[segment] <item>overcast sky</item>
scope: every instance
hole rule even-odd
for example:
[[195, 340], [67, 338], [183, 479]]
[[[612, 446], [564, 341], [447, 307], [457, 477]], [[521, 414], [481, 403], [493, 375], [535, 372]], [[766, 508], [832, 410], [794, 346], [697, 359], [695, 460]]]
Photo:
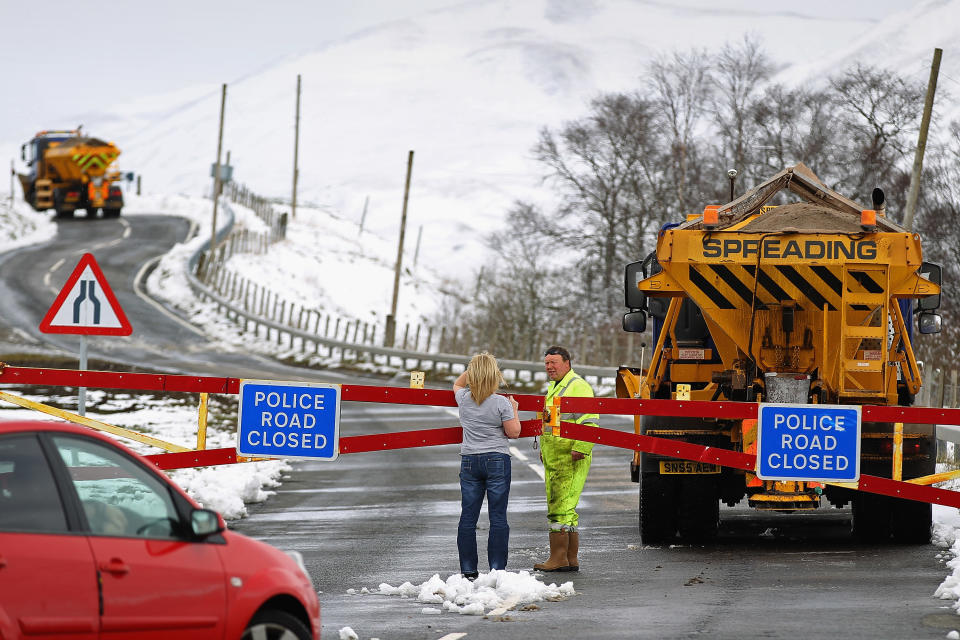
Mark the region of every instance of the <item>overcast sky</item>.
[[[156, 1], [126, 0], [99, 6], [67, 0], [24, 1], [0, 0], [0, 52], [3, 88], [0, 103], [0, 142], [20, 142], [29, 139], [37, 129], [73, 127], [81, 123], [62, 121], [77, 114], [96, 113], [105, 105], [194, 85], [228, 83], [267, 67], [284, 57], [312, 51], [359, 30], [391, 20], [412, 16], [431, 9], [458, 4], [458, 0], [173, 0]], [[807, 0], [799, 4], [784, 3], [784, 11], [809, 15], [880, 19], [916, 0]], [[749, 10], [751, 6], [770, 6], [766, 0], [678, 0], [688, 5]], [[697, 44], [684, 42], [678, 33], [678, 48]], [[560, 2], [603, 2], [599, 0], [554, 0]], [[661, 5], [669, 0], [639, 0]]]

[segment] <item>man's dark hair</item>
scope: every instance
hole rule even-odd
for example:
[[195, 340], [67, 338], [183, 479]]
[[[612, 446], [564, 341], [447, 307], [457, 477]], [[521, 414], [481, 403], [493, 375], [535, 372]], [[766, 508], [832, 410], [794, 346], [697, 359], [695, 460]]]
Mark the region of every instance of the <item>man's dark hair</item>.
[[571, 356], [569, 352], [564, 348], [559, 346], [551, 346], [545, 350], [544, 357], [551, 355], [560, 355], [563, 361], [567, 362], [571, 360]]

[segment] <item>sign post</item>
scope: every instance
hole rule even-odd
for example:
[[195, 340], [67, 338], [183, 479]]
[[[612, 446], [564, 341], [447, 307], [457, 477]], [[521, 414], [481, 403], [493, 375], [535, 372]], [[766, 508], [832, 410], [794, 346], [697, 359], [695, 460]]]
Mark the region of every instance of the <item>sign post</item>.
[[828, 482], [855, 482], [859, 481], [861, 407], [856, 405], [825, 405], [762, 403], [758, 407], [757, 456], [756, 476], [763, 480]]
[[[41, 332], [56, 334], [77, 334], [81, 336], [79, 366], [82, 371], [87, 368], [87, 335], [131, 335], [132, 328], [113, 292], [92, 254], [86, 253], [82, 257], [38, 327]], [[78, 391], [78, 413], [85, 416], [85, 403], [86, 387], [80, 387]]]
[[237, 451], [239, 455], [335, 460], [339, 453], [339, 434], [341, 390], [339, 385], [261, 380], [243, 380], [240, 385]]

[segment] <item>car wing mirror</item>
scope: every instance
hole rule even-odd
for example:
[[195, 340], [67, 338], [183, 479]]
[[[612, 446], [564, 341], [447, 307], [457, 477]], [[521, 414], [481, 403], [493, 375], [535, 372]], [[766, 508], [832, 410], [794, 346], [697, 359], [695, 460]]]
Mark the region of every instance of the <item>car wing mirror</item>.
[[225, 528], [225, 524], [219, 514], [215, 511], [208, 509], [196, 509], [191, 512], [191, 530], [195, 536], [202, 538], [222, 532]]

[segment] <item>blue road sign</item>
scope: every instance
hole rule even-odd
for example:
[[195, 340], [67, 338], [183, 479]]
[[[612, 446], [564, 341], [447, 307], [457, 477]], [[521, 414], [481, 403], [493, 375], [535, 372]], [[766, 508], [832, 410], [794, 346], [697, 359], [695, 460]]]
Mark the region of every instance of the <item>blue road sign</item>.
[[759, 405], [757, 441], [757, 476], [764, 480], [818, 481], [825, 482], [855, 482], [859, 480], [861, 407], [851, 405], [821, 405], [764, 403]]
[[242, 455], [335, 460], [339, 452], [340, 385], [259, 380], [243, 380], [240, 386], [237, 452]]

